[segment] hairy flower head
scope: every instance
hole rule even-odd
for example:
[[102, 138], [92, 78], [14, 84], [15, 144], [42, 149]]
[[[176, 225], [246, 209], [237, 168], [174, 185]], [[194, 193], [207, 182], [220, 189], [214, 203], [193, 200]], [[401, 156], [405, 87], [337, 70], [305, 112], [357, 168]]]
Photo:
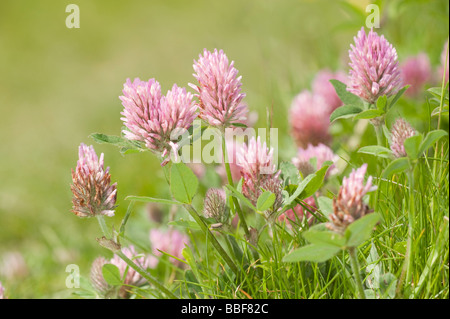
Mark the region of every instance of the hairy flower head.
[[333, 213], [328, 216], [330, 221], [327, 223], [327, 227], [333, 231], [342, 232], [346, 229], [349, 224], [371, 212], [368, 206], [363, 202], [363, 198], [366, 193], [376, 190], [377, 187], [372, 185], [372, 176], [368, 177], [366, 184], [364, 184], [364, 179], [367, 168], [367, 164], [363, 164], [360, 168], [352, 170], [352, 171], [348, 177], [344, 177], [339, 192], [337, 199], [333, 199]]
[[104, 170], [104, 156], [102, 152], [99, 160], [93, 146], [87, 146], [82, 143], [79, 147], [79, 157], [75, 171], [72, 168], [72, 179], [73, 183], [71, 186], [73, 197], [72, 201], [73, 205], [72, 211], [79, 217], [91, 217], [99, 215], [114, 216], [114, 212], [117, 194], [117, 182], [111, 185], [110, 180], [109, 167]]
[[222, 223], [226, 220], [227, 216], [227, 211], [226, 198], [224, 190], [215, 188], [211, 188], [206, 192], [204, 202], [203, 213], [206, 218], [214, 218], [218, 223]]
[[120, 113], [123, 115], [122, 120], [127, 129], [123, 131], [125, 137], [130, 140], [135, 140], [144, 142], [146, 147], [161, 156], [163, 160], [162, 165], [165, 165], [170, 159], [170, 154], [172, 150], [176, 157], [179, 147], [175, 141], [190, 127], [197, 116], [197, 107], [192, 99], [192, 94], [174, 84], [171, 90], [170, 89], [164, 97], [161, 93], [161, 88], [159, 83], [154, 79], [150, 79], [147, 83], [137, 78], [132, 82], [128, 78], [124, 85], [123, 96], [119, 96], [125, 109]]
[[331, 138], [329, 131], [329, 108], [323, 97], [305, 90], [295, 97], [290, 108], [289, 115], [292, 136], [299, 147], [307, 147], [308, 144], [317, 145], [320, 143], [327, 144], [330, 142]]
[[[326, 177], [337, 173], [337, 169], [335, 165], [339, 157], [333, 153], [333, 151], [329, 147], [321, 143], [316, 146], [310, 144], [305, 148], [299, 148], [298, 150], [297, 157], [292, 159], [292, 163], [301, 171], [304, 176], [306, 176], [320, 169], [324, 163], [324, 162], [329, 161], [333, 162], [334, 164], [330, 166], [327, 172]], [[315, 161], [315, 167], [310, 163]]]
[[[99, 257], [95, 259], [91, 267], [90, 274], [90, 279], [93, 287], [98, 292], [100, 296], [107, 298], [113, 297], [116, 292], [117, 291], [119, 297], [125, 299], [130, 297], [130, 286], [134, 286], [138, 287], [144, 285], [146, 281], [137, 271], [132, 268], [121, 258], [116, 254], [109, 260], [103, 257]], [[123, 247], [121, 250], [124, 255], [131, 260], [141, 268], [145, 270], [156, 266], [156, 258], [153, 256], [149, 256], [139, 255], [131, 244], [129, 247]], [[112, 286], [106, 282], [103, 276], [103, 272], [102, 267], [107, 264], [112, 264], [118, 268], [120, 276], [123, 280], [123, 285], [116, 290], [117, 286]]]
[[279, 207], [281, 203], [281, 186], [280, 171], [276, 172], [276, 167], [273, 156], [273, 148], [269, 150], [265, 142], [262, 144], [259, 136], [256, 140], [253, 136], [246, 145], [244, 143], [237, 153], [237, 162], [241, 169], [241, 174], [243, 178], [242, 192], [255, 206], [257, 201], [257, 200], [262, 193], [262, 189], [269, 191], [275, 194], [277, 199], [273, 207], [273, 211], [276, 211]]
[[390, 96], [397, 93], [402, 83], [400, 69], [398, 65], [398, 59], [396, 49], [382, 36], [379, 35], [371, 29], [367, 36], [363, 26], [354, 39], [355, 45], [351, 45], [349, 52], [350, 64], [350, 73], [348, 91], [356, 95], [370, 103], [375, 103], [378, 97], [385, 95]]
[[416, 131], [414, 129], [406, 120], [402, 118], [398, 118], [394, 123], [391, 130], [391, 149], [395, 157], [399, 158], [400, 157], [407, 157], [406, 151], [404, 145], [405, 140], [410, 137], [416, 135]]
[[245, 95], [241, 90], [241, 76], [238, 77], [238, 71], [234, 66], [234, 60], [230, 64], [225, 53], [221, 50], [215, 49], [213, 53], [205, 49], [202, 56], [201, 54], [198, 60], [194, 62], [193, 68], [195, 72], [194, 77], [198, 80], [198, 85], [189, 84], [197, 93], [198, 103], [200, 111], [199, 117], [206, 121], [212, 126], [225, 128], [233, 125], [233, 123], [245, 123], [248, 110], [246, 105], [241, 102]]
[[311, 225], [313, 221], [314, 217], [309, 211], [317, 211], [317, 206], [314, 198], [315, 197], [311, 196], [303, 200], [303, 207], [300, 203], [293, 208], [286, 211], [277, 218], [281, 222], [285, 221], [287, 226], [292, 228], [294, 225], [298, 225], [303, 219], [306, 219], [309, 225]]
[[[171, 255], [180, 259], [183, 259], [182, 251], [189, 242], [189, 238], [184, 234], [175, 229], [170, 229], [166, 231], [154, 228], [150, 230], [149, 236], [152, 249], [153, 253], [157, 256], [161, 256], [162, 255], [161, 251], [165, 252]], [[170, 258], [170, 261], [174, 264], [180, 266], [183, 264], [174, 258]]]
[[431, 78], [431, 66], [430, 61], [426, 53], [421, 53], [416, 56], [414, 56], [407, 58], [401, 67], [401, 71], [404, 84], [411, 85], [405, 93], [410, 96], [414, 96], [418, 94], [423, 87]]

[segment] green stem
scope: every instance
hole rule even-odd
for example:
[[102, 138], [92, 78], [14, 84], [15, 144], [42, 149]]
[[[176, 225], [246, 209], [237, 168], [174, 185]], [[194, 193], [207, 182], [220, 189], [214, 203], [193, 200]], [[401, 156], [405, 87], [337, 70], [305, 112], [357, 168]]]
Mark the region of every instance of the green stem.
[[376, 134], [377, 142], [378, 146], [384, 146], [383, 134], [382, 125], [384, 124], [380, 123], [382, 124], [374, 124], [374, 126]]
[[232, 260], [217, 240], [215, 236], [213, 235], [199, 215], [193, 206], [189, 204], [183, 204], [184, 207], [189, 213], [197, 223], [208, 238], [211, 242], [217, 251], [222, 257], [225, 262], [236, 275], [238, 275], [238, 269]]
[[121, 258], [123, 260], [132, 268], [137, 272], [151, 284], [161, 291], [165, 293], [170, 299], [178, 299], [173, 293], [166, 288], [149, 274], [125, 255], [122, 251], [118, 251], [114, 253]]
[[350, 247], [346, 250], [348, 250], [350, 258], [351, 264], [355, 279], [358, 293], [359, 299], [366, 299], [362, 282], [359, 271], [359, 266], [355, 247]]
[[411, 168], [408, 173], [409, 190], [408, 225], [408, 232], [406, 248], [404, 264], [403, 265], [402, 270], [397, 287], [396, 292], [397, 297], [401, 297], [403, 294], [401, 291], [406, 278], [406, 282], [411, 282], [413, 259], [412, 244], [414, 220], [415, 213], [414, 196], [413, 192], [414, 186], [414, 168]]
[[[215, 237], [201, 218], [195, 209], [191, 204], [183, 204], [183, 206], [189, 213], [200, 227], [205, 234], [212, 243], [215, 248], [233, 272], [237, 275], [238, 273], [238, 269], [235, 265], [232, 260], [225, 251]], [[168, 184], [170, 187], [170, 178], [169, 176], [170, 168], [166, 168], [165, 176]], [[171, 166], [171, 162], [169, 162], [169, 163]]]
[[102, 233], [106, 238], [111, 238], [110, 233], [106, 225], [106, 223], [103, 217], [103, 215], [97, 215], [97, 219], [99, 223]]
[[[132, 268], [137, 272], [151, 284], [164, 293], [171, 299], [178, 299], [173, 293], [166, 288], [143, 269], [131, 260], [119, 249], [119, 250], [112, 251], [129, 265]], [[104, 219], [102, 215], [98, 215], [97, 218], [98, 221], [103, 234], [106, 238], [110, 238], [110, 233], [107, 227]]]
[[[224, 164], [226, 171], [228, 182], [230, 186], [234, 186], [229, 162], [228, 161], [228, 157], [225, 138], [226, 137], [222, 136], [222, 148]], [[246, 236], [249, 237], [250, 235], [249, 230], [242, 211], [238, 202], [236, 198], [232, 196], [232, 198], [234, 205], [235, 211], [236, 211], [238, 215], [245, 232]]]
[[414, 188], [414, 173], [412, 168], [408, 174], [409, 184], [409, 198], [410, 196], [408, 215], [408, 228], [407, 249], [407, 253], [409, 253], [407, 257], [406, 276], [406, 282], [410, 282], [412, 275], [412, 264], [413, 266], [412, 258], [413, 260], [412, 243], [414, 226], [415, 210], [414, 196], [413, 192]]
[[[444, 105], [444, 101], [446, 84], [445, 77], [446, 79], [446, 72], [443, 72], [441, 86], [441, 96], [439, 108], [439, 114], [438, 118], [437, 129], [441, 129], [440, 128], [442, 109]], [[449, 53], [449, 48], [447, 45], [446, 59], [445, 57], [444, 69], [445, 71], [448, 67], [448, 63], [449, 63], [448, 59]], [[438, 154], [439, 140], [435, 143], [434, 152], [434, 157], [437, 157]], [[436, 174], [437, 165], [437, 161], [434, 161], [433, 166], [433, 178], [435, 178]], [[444, 157], [444, 144], [442, 144], [441, 153], [441, 166], [442, 164], [442, 160]], [[433, 200], [432, 204], [434, 208], [434, 198], [433, 196]]]
[[[446, 82], [445, 80], [446, 76], [446, 72], [444, 71], [442, 76], [441, 95], [440, 105], [439, 112], [438, 120], [437, 129], [440, 129], [441, 118], [443, 103], [444, 105], [444, 99]], [[449, 48], [447, 45], [446, 59], [445, 57], [444, 69], [445, 71], [448, 67], [448, 64]], [[437, 146], [436, 149], [437, 151]]]

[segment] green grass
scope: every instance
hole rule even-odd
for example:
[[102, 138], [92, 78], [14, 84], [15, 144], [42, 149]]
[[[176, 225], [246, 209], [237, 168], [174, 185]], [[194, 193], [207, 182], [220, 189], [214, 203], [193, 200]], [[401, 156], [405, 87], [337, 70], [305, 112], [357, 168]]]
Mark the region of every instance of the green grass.
[[[81, 29], [66, 29], [65, 3], [5, 0], [0, 6], [0, 206], [0, 265], [8, 252], [20, 251], [26, 262], [26, 273], [8, 277], [0, 271], [0, 278], [10, 298], [73, 298], [73, 291], [65, 286], [67, 264], [78, 264], [83, 278], [88, 278], [92, 261], [99, 255], [112, 256], [94, 240], [102, 234], [95, 221], [78, 219], [71, 213], [70, 170], [76, 166], [78, 143], [95, 144], [88, 134], [96, 132], [118, 135], [121, 127], [120, 114], [122, 107], [118, 98], [126, 78], [157, 78], [166, 92], [174, 82], [183, 87], [194, 81], [192, 63], [204, 49], [223, 48], [243, 77], [243, 88], [249, 108], [259, 113], [257, 128], [266, 126], [265, 108], [274, 105], [274, 127], [279, 128], [280, 160], [288, 160], [296, 152], [289, 134], [287, 114], [292, 98], [303, 89], [308, 89], [316, 72], [322, 68], [347, 70], [347, 51], [353, 37], [365, 21], [365, 4], [353, 5], [345, 1], [168, 1], [139, 1], [121, 2], [80, 0]], [[191, 235], [193, 255], [198, 268], [199, 282], [188, 286], [183, 272], [167, 263], [161, 263], [152, 273], [162, 281], [179, 288], [184, 297], [193, 297], [193, 290], [198, 296], [272, 298], [355, 298], [353, 277], [347, 254], [343, 253], [323, 264], [307, 263], [286, 264], [280, 260], [293, 248], [306, 243], [301, 234], [278, 229], [279, 242], [272, 242], [266, 231], [258, 248], [261, 261], [249, 269], [244, 263], [238, 264], [244, 275], [238, 281], [216, 261], [213, 249], [197, 231], [185, 230]], [[415, 298], [448, 298], [448, 137], [435, 154], [432, 149], [418, 162], [415, 174], [415, 212], [413, 250], [415, 254], [412, 279], [419, 287]], [[434, 67], [438, 67], [441, 50], [448, 35], [448, 1], [378, 1], [383, 17], [381, 31], [397, 49], [400, 61], [421, 51], [427, 52]], [[391, 181], [382, 181], [371, 206], [383, 216], [372, 240], [359, 247], [360, 267], [364, 267], [371, 248], [375, 247], [380, 259], [377, 264], [385, 272], [399, 276], [402, 268], [408, 221], [406, 208], [409, 200], [406, 177], [400, 174]], [[123, 200], [128, 194], [168, 198], [170, 194], [157, 159], [149, 153], [121, 156], [113, 146], [94, 144], [98, 153], [104, 152], [106, 164], [111, 167], [112, 179], [118, 182], [119, 206], [110, 224], [119, 225], [129, 205]], [[363, 131], [356, 146], [347, 145], [356, 122], [344, 120], [333, 125], [333, 149], [356, 167], [367, 161], [372, 176], [379, 177], [386, 163], [373, 157], [356, 153], [357, 147], [377, 143], [370, 125]], [[401, 98], [395, 111], [405, 117], [422, 133], [437, 127], [436, 119], [430, 117], [429, 95], [424, 93], [416, 99]], [[148, 219], [145, 205], [136, 205], [127, 227], [127, 235], [145, 251], [149, 251], [148, 229], [156, 226]], [[326, 186], [334, 195], [340, 179], [349, 172], [349, 167]], [[200, 211], [202, 194], [212, 184], [204, 180], [194, 204]], [[254, 256], [238, 234], [236, 239], [248, 261]], [[448, 116], [441, 119], [440, 128], [448, 131]], [[176, 216], [187, 218], [187, 213], [180, 210]], [[264, 222], [255, 217], [254, 223], [262, 227]], [[361, 269], [363, 279], [368, 275]], [[225, 248], [227, 243], [219, 236]], [[149, 291], [140, 291], [146, 297]]]

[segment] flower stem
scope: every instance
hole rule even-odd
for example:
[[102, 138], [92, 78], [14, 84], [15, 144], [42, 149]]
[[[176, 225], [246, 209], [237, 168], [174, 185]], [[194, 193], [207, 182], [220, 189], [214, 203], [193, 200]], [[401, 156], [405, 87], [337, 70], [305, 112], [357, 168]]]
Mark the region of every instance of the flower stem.
[[213, 235], [199, 215], [193, 206], [189, 204], [183, 204], [184, 207], [194, 219], [211, 242], [217, 251], [221, 256], [225, 262], [236, 275], [238, 275], [238, 269], [237, 267], [229, 256], [217, 240], [215, 236]]
[[[237, 275], [238, 273], [238, 269], [226, 252], [222, 247], [215, 237], [210, 231], [195, 209], [191, 204], [183, 204], [183, 206], [189, 213], [193, 218], [205, 234], [212, 243], [214, 247], [224, 260], [233, 272]], [[166, 181], [170, 187], [170, 176], [169, 178], [170, 167], [166, 169], [165, 173]], [[168, 163], [171, 165], [171, 162]]]
[[383, 136], [383, 132], [382, 125], [384, 124], [374, 124], [374, 126], [376, 134], [377, 142], [378, 146], [384, 146]]
[[[120, 257], [124, 261], [132, 268], [137, 272], [151, 284], [164, 293], [171, 299], [179, 299], [175, 295], [155, 279], [147, 272], [131, 260], [119, 249], [112, 252]], [[98, 215], [97, 218], [98, 221], [103, 234], [106, 238], [110, 238], [110, 233], [107, 227], [104, 219], [102, 215]]]
[[170, 299], [178, 299], [173, 293], [166, 288], [143, 269], [126, 256], [121, 250], [118, 251], [114, 253], [118, 256], [123, 260], [132, 268], [137, 272], [151, 284], [161, 291], [165, 293]]
[[408, 173], [409, 190], [408, 225], [408, 231], [407, 242], [406, 247], [405, 258], [402, 270], [398, 284], [396, 292], [397, 297], [402, 295], [401, 290], [406, 278], [406, 282], [411, 282], [413, 259], [412, 244], [414, 225], [415, 207], [413, 189], [414, 191], [414, 168], [411, 168]]
[[407, 246], [407, 250], [409, 254], [407, 261], [406, 281], [409, 282], [411, 281], [412, 273], [412, 265], [413, 265], [412, 261], [413, 257], [412, 246], [413, 233], [414, 229], [415, 207], [413, 189], [414, 191], [414, 173], [412, 168], [408, 175], [409, 183], [409, 198], [410, 196], [408, 215], [408, 233]]
[[[226, 171], [228, 182], [230, 186], [234, 186], [229, 162], [228, 161], [228, 157], [225, 138], [226, 137], [222, 136], [222, 148], [224, 164]], [[232, 197], [233, 202], [235, 210], [237, 213], [244, 229], [246, 236], [249, 237], [250, 235], [249, 230], [242, 211], [238, 202], [236, 198]]]
[[346, 250], [348, 250], [350, 258], [351, 264], [355, 279], [359, 299], [366, 299], [362, 282], [359, 271], [359, 266], [355, 247], [350, 247]]
[[106, 225], [106, 223], [102, 215], [97, 215], [97, 219], [98, 221], [102, 232], [105, 237], [110, 238], [110, 233]]

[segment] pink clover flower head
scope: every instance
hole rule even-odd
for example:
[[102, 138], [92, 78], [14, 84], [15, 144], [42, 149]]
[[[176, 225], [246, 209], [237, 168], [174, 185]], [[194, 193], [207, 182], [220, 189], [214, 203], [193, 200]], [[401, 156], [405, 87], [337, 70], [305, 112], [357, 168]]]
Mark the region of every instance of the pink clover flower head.
[[127, 129], [123, 131], [125, 138], [144, 142], [146, 147], [161, 156], [163, 160], [162, 165], [163, 167], [170, 159], [171, 150], [176, 157], [179, 147], [174, 141], [188, 129], [197, 116], [196, 112], [197, 108], [193, 99], [193, 95], [184, 88], [180, 88], [175, 83], [170, 91], [164, 97], [161, 93], [161, 88], [159, 83], [154, 79], [150, 79], [147, 83], [137, 78], [132, 82], [128, 78], [124, 85], [123, 96], [119, 96], [125, 109], [120, 113], [123, 115], [122, 120]]
[[329, 131], [329, 114], [330, 116], [329, 108], [323, 97], [305, 90], [296, 96], [293, 101], [289, 111], [290, 119], [291, 132], [296, 144], [300, 147], [307, 147], [308, 144], [317, 145], [320, 143], [327, 144], [330, 142], [331, 138]]
[[[116, 291], [114, 286], [109, 285], [103, 277], [103, 266], [106, 264], [110, 264], [115, 265], [118, 269], [124, 285], [119, 288], [118, 292], [118, 296], [124, 299], [130, 296], [130, 286], [141, 286], [146, 283], [146, 279], [142, 277], [139, 273], [129, 266], [125, 261], [115, 254], [110, 261], [102, 257], [96, 258], [91, 266], [90, 277], [92, 285], [97, 292], [103, 297], [112, 297]], [[139, 255], [136, 251], [133, 245], [120, 249], [124, 255], [130, 259], [144, 270], [155, 267], [154, 256], [149, 256]]]
[[401, 66], [401, 71], [404, 85], [411, 85], [405, 93], [410, 96], [414, 96], [418, 94], [423, 87], [431, 78], [431, 66], [430, 61], [426, 53], [421, 53], [416, 56], [409, 57]]
[[79, 147], [79, 157], [75, 171], [72, 168], [72, 183], [71, 188], [73, 195], [72, 201], [73, 205], [72, 212], [79, 217], [91, 217], [99, 215], [114, 216], [114, 212], [117, 194], [117, 183], [111, 184], [110, 180], [109, 167], [104, 170], [104, 155], [103, 152], [99, 159], [92, 145], [89, 147], [82, 143]]
[[[258, 198], [262, 192], [261, 188], [262, 188], [276, 194], [276, 196], [281, 198], [281, 180], [279, 177], [280, 171], [277, 172], [273, 157], [273, 147], [269, 150], [265, 142], [261, 144], [261, 139], [259, 136], [256, 140], [253, 136], [246, 145], [244, 143], [237, 153], [237, 162], [241, 169], [241, 174], [243, 178], [242, 192], [255, 206]], [[279, 208], [274, 205], [274, 211]]]
[[[306, 176], [318, 170], [323, 166], [324, 162], [329, 161], [336, 163], [339, 158], [329, 147], [321, 143], [316, 146], [310, 144], [304, 149], [299, 147], [298, 152], [297, 157], [292, 159], [292, 163], [301, 171], [304, 176]], [[337, 173], [337, 169], [335, 163], [329, 167], [326, 176], [328, 177]], [[314, 157], [316, 164], [314, 168], [311, 163], [311, 162]]]
[[109, 263], [110, 262], [103, 257], [99, 257], [94, 260], [94, 261], [91, 267], [90, 274], [90, 278], [92, 285], [96, 292], [98, 292], [101, 296], [106, 297], [113, 287], [108, 284], [104, 278], [103, 275], [102, 269], [104, 265]]
[[363, 164], [360, 168], [352, 170], [348, 177], [344, 177], [339, 191], [338, 198], [333, 200], [333, 213], [329, 215], [330, 222], [326, 224], [329, 229], [339, 232], [343, 232], [349, 224], [371, 212], [368, 206], [363, 202], [363, 198], [366, 193], [376, 190], [377, 186], [372, 185], [372, 176], [368, 177], [366, 184], [364, 184], [364, 179], [367, 168], [367, 164]]
[[[141, 276], [137, 271], [132, 268], [124, 261], [118, 256], [114, 255], [110, 262], [112, 264], [118, 267], [121, 277], [125, 276], [124, 283], [126, 285], [137, 286], [141, 286], [146, 283], [146, 279]], [[135, 249], [131, 244], [129, 247], [123, 247], [121, 250], [124, 255], [130, 259], [140, 267], [145, 270], [154, 266], [154, 261], [150, 258], [153, 256], [146, 256], [138, 254]], [[122, 286], [119, 292], [119, 296], [125, 298], [128, 294], [129, 287], [125, 286]]]
[[198, 85], [188, 84], [197, 92], [198, 104], [200, 112], [199, 117], [204, 120], [212, 126], [223, 128], [233, 126], [233, 123], [238, 123], [245, 124], [248, 110], [246, 105], [241, 102], [245, 95], [241, 90], [241, 76], [238, 77], [238, 71], [234, 66], [234, 60], [230, 63], [225, 53], [221, 50], [215, 49], [213, 53], [205, 49], [202, 56], [200, 55], [198, 61], [194, 61], [193, 67], [195, 72], [194, 76], [198, 82]]
[[203, 213], [206, 218], [213, 218], [219, 223], [223, 223], [227, 216], [227, 210], [226, 197], [225, 193], [223, 189], [213, 188], [209, 188], [205, 195]]
[[[151, 229], [149, 236], [152, 248], [153, 253], [157, 256], [161, 256], [163, 254], [159, 251], [163, 251], [171, 255], [180, 259], [183, 259], [182, 251], [189, 242], [188, 236], [174, 229], [170, 229], [166, 231], [164, 231], [157, 229]], [[170, 258], [170, 260], [173, 264], [181, 266], [181, 264], [177, 259]]]
[[351, 45], [349, 52], [350, 64], [350, 70], [348, 91], [358, 96], [369, 103], [375, 103], [379, 97], [384, 95], [389, 96], [396, 94], [402, 84], [401, 73], [398, 63], [398, 58], [396, 50], [383, 36], [380, 36], [371, 29], [367, 36], [363, 26], [354, 39], [355, 45]]
[[394, 123], [391, 130], [391, 149], [395, 157], [399, 158], [400, 157], [406, 157], [407, 155], [404, 145], [405, 140], [410, 137], [416, 135], [416, 131], [414, 129], [406, 120], [402, 118], [398, 118]]
[[281, 222], [286, 221], [287, 226], [292, 228], [296, 223], [297, 225], [297, 220], [301, 221], [302, 219], [306, 218], [310, 226], [314, 217], [309, 210], [315, 211], [317, 210], [317, 206], [313, 196], [304, 199], [305, 206], [310, 210], [305, 209], [302, 205], [298, 204], [292, 209], [286, 211], [277, 218]]

